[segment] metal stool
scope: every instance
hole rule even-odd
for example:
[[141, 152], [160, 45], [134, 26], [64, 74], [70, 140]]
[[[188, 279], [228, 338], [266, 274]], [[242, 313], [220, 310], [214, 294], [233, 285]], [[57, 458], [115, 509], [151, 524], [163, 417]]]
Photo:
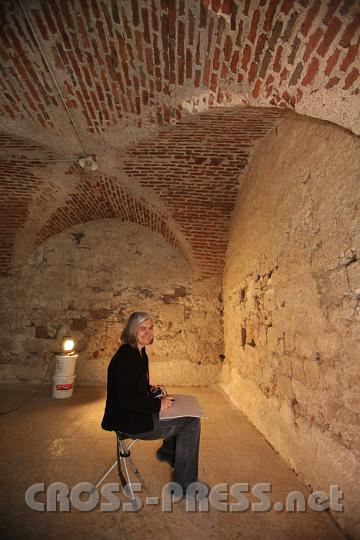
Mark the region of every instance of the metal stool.
[[116, 432], [117, 444], [117, 458], [113, 465], [110, 467], [97, 483], [94, 487], [94, 490], [98, 488], [115, 467], [118, 466], [118, 474], [124, 494], [130, 498], [133, 504], [134, 508], [137, 508], [137, 502], [131, 481], [127, 461], [129, 461], [133, 471], [142, 486], [145, 487], [143, 479], [138, 469], [133, 462], [130, 456], [131, 456], [130, 450], [137, 441], [139, 439], [133, 439], [129, 445], [124, 441], [130, 438], [125, 434], [121, 432]]

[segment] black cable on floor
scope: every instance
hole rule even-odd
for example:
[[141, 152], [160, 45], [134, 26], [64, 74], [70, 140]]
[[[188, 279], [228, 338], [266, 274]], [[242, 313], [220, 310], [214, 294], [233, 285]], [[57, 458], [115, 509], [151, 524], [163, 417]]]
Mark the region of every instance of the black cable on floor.
[[54, 358], [50, 357], [46, 370], [44, 377], [42, 381], [38, 387], [28, 400], [27, 400], [22, 404], [8, 411], [6, 411], [0, 412], [0, 415], [4, 415], [12, 413], [28, 404], [40, 391], [46, 379], [49, 369], [50, 365], [53, 359]]

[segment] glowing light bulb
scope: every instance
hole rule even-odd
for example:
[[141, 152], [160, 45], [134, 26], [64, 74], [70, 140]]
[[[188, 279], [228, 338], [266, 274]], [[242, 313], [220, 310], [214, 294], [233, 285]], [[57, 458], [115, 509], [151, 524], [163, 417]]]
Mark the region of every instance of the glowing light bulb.
[[74, 348], [75, 344], [73, 339], [66, 337], [68, 338], [64, 338], [62, 344], [62, 350], [67, 354], [71, 354], [74, 350]]

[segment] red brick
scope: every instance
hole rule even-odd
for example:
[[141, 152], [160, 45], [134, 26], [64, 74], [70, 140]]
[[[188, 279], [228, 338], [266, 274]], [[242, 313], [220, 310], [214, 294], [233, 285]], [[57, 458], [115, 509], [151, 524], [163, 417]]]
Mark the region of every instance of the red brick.
[[288, 92], [286, 91], [284, 91], [282, 95], [282, 97], [288, 104], [290, 101], [290, 96]]
[[[49, 10], [48, 6], [45, 4], [43, 7], [43, 14], [46, 22], [51, 33], [54, 35], [58, 33], [56, 26]], [[82, 20], [81, 17], [80, 13], [78, 18]]]
[[217, 78], [216, 74], [212, 73], [211, 76], [211, 87], [210, 85], [211, 91], [215, 93], [217, 88]]
[[131, 0], [132, 16], [132, 21], [134, 26], [136, 27], [138, 26], [140, 22], [139, 15], [139, 10], [138, 1], [136, 0]]
[[232, 41], [231, 36], [227, 35], [225, 39], [224, 48], [224, 57], [227, 62], [230, 60], [232, 51]]
[[207, 53], [209, 54], [211, 48], [213, 31], [214, 24], [214, 20], [212, 19], [211, 19], [208, 27], [207, 38]]
[[248, 64], [250, 60], [251, 54], [251, 48], [247, 43], [244, 48], [244, 50], [242, 60], [242, 69], [246, 71], [247, 69]]
[[[132, 30], [128, 20], [127, 17], [124, 7], [122, 7], [121, 10], [121, 17], [124, 27], [126, 34], [126, 36], [130, 39], [132, 39]], [[90, 23], [89, 24], [90, 26]]]
[[338, 77], [332, 77], [327, 83], [325, 88], [328, 89], [329, 89], [337, 85], [340, 80]]
[[83, 43], [83, 47], [86, 49], [89, 49], [90, 47], [90, 43], [88, 37], [87, 31], [85, 29], [84, 23], [83, 19], [79, 16], [78, 15], [77, 20], [78, 28], [80, 32], [81, 38]]
[[185, 33], [185, 24], [181, 21], [179, 19], [178, 26], [178, 36], [177, 34], [178, 42], [177, 51], [180, 56], [184, 57], [184, 53], [185, 49], [184, 45]]
[[150, 75], [153, 75], [154, 71], [154, 67], [152, 53], [152, 49], [148, 48], [146, 48], [145, 51], [146, 62], [147, 70]]
[[274, 80], [274, 78], [272, 74], [270, 74], [267, 79], [265, 83], [266, 87], [267, 86], [273, 82]]
[[75, 26], [74, 21], [70, 13], [68, 4], [67, 0], [62, 0], [61, 5], [61, 11], [64, 17], [66, 25], [66, 27], [72, 29], [70, 30], [75, 30]]
[[200, 34], [199, 32], [198, 37], [195, 56], [195, 61], [197, 65], [200, 65], [201, 61], [200, 60]]
[[207, 55], [205, 58], [203, 77], [203, 83], [206, 85], [204, 86], [209, 86], [210, 68], [210, 59]]
[[213, 59], [212, 63], [213, 67], [213, 70], [217, 71], [219, 68], [220, 63], [219, 62], [220, 54], [220, 50], [216, 47], [214, 51]]
[[346, 90], [348, 90], [353, 84], [357, 79], [359, 75], [359, 73], [358, 69], [354, 68], [353, 68], [351, 72], [347, 75], [343, 89]]
[[244, 6], [243, 11], [244, 15], [248, 15], [249, 11], [250, 4], [251, 0], [245, 0], [245, 3], [243, 3]]
[[269, 98], [270, 94], [271, 96], [273, 91], [273, 87], [274, 86], [270, 85], [266, 87], [265, 94], [266, 98]]
[[277, 49], [277, 50], [273, 66], [274, 71], [278, 73], [280, 72], [281, 68], [281, 56], [283, 51], [283, 47], [281, 46], [280, 45]]
[[291, 8], [294, 4], [293, 0], [284, 0], [281, 6], [281, 11], [285, 14], [287, 15], [289, 12]]
[[195, 22], [195, 18], [190, 8], [188, 11], [188, 35], [189, 45], [193, 45], [194, 43], [194, 36]]
[[329, 76], [335, 67], [339, 58], [340, 52], [337, 48], [334, 53], [328, 58], [326, 67], [325, 71], [325, 75]]
[[104, 61], [101, 55], [100, 54], [98, 46], [98, 42], [94, 39], [92, 39], [91, 42], [95, 55], [95, 56], [97, 60], [100, 65], [104, 65]]
[[319, 11], [321, 4], [322, 3], [318, 0], [313, 0], [312, 7], [309, 9], [304, 22], [301, 28], [301, 33], [306, 37], [308, 34], [313, 22], [315, 19]]
[[224, 17], [220, 17], [218, 21], [217, 30], [217, 37], [216, 41], [217, 45], [221, 46], [223, 35], [225, 31], [226, 27], [226, 21]]
[[284, 67], [280, 73], [280, 76], [281, 80], [285, 80], [287, 78], [288, 74], [288, 70], [285, 68]]
[[170, 40], [169, 45], [169, 61], [170, 79], [170, 83], [172, 84], [176, 84], [176, 59], [175, 42], [172, 40]]
[[341, 38], [339, 45], [342, 47], [346, 48], [350, 46], [351, 41], [354, 36], [356, 31], [359, 29], [360, 25], [360, 13], [356, 13], [353, 20], [352, 21], [346, 28]]
[[232, 7], [233, 3], [232, 0], [223, 0], [221, 9], [222, 13], [229, 15], [232, 13]]
[[178, 83], [181, 85], [185, 84], [184, 83], [184, 74], [185, 66], [184, 57], [179, 57], [178, 60]]
[[[155, 32], [158, 32], [159, 28], [159, 26], [157, 14], [157, 7], [155, 3], [155, 0], [152, 0], [152, 8], [151, 15], [152, 27]], [[115, 1], [117, 0], [113, 0]]]
[[192, 79], [192, 53], [190, 49], [187, 49], [186, 52], [186, 78], [188, 79]]
[[240, 55], [239, 50], [235, 50], [232, 57], [231, 61], [231, 65], [230, 68], [233, 73], [236, 73], [238, 68], [239, 61]]
[[242, 32], [244, 24], [245, 23], [241, 20], [240, 20], [238, 25], [237, 32], [236, 40], [235, 42], [236, 46], [241, 47], [242, 45], [241, 36], [242, 38]]
[[251, 84], [255, 79], [257, 73], [258, 65], [257, 63], [253, 62], [252, 61], [248, 75], [248, 79]]
[[324, 24], [328, 25], [332, 17], [336, 11], [340, 4], [341, 0], [328, 0], [328, 9], [323, 22], [324, 22]]
[[313, 52], [320, 40], [322, 36], [322, 31], [318, 28], [309, 38], [304, 54], [303, 59], [306, 63]]
[[71, 47], [67, 34], [65, 31], [65, 27], [63, 23], [62, 15], [62, 11], [61, 10], [55, 2], [52, 2], [48, 4], [50, 5], [54, 15], [54, 19], [59, 30], [65, 48], [68, 49]]
[[211, 5], [212, 10], [217, 13], [218, 12], [220, 11], [221, 5], [221, 0], [212, 0]]
[[144, 58], [143, 58], [142, 39], [142, 34], [140, 31], [136, 31], [135, 33], [136, 47], [137, 52], [139, 61], [143, 62]]
[[175, 39], [176, 37], [176, 29], [177, 11], [176, 2], [169, 2], [168, 7], [168, 12], [169, 32], [169, 37]]
[[197, 88], [200, 86], [201, 76], [201, 71], [199, 70], [195, 70], [194, 86]]
[[41, 14], [40, 14], [38, 9], [31, 9], [32, 14], [35, 19], [37, 27], [39, 30], [43, 39], [47, 41], [48, 41], [49, 38], [46, 27], [42, 18]]
[[313, 57], [308, 67], [307, 72], [301, 83], [304, 87], [310, 84], [313, 80], [318, 71], [319, 67], [319, 60], [315, 57]]
[[71, 64], [78, 79], [82, 78], [82, 76], [80, 68], [77, 60], [74, 54], [73, 55], [73, 51], [69, 50], [71, 51], [68, 51], [68, 56], [71, 62]]
[[253, 14], [249, 35], [249, 40], [253, 43], [255, 43], [255, 41], [257, 34], [257, 27], [259, 22], [260, 16], [260, 11], [257, 9], [256, 9]]
[[260, 92], [261, 86], [261, 81], [262, 80], [258, 79], [255, 84], [254, 88], [252, 92], [252, 94], [255, 99], [258, 98]]
[[156, 66], [160, 66], [161, 64], [160, 52], [158, 47], [157, 44], [157, 37], [155, 34], [153, 44], [154, 59], [154, 62]]
[[207, 17], [208, 9], [207, 9], [210, 3], [210, 1], [208, 0], [202, 0], [199, 7], [200, 7], [199, 23], [200, 28], [206, 28], [207, 24]]
[[264, 47], [266, 40], [266, 35], [264, 34], [262, 34], [258, 36], [258, 37], [255, 50], [255, 60], [258, 61], [259, 61], [260, 57]]
[[89, 7], [88, 3], [82, 2], [80, 2], [79, 7], [81, 10], [88, 26], [92, 25], [91, 24], [91, 18], [90, 14]]
[[144, 39], [146, 43], [150, 44], [151, 42], [150, 34], [149, 21], [149, 17], [147, 8], [142, 8], [141, 12], [142, 16], [144, 33]]
[[359, 43], [357, 44], [352, 46], [348, 49], [347, 53], [340, 66], [340, 70], [344, 72], [346, 72], [348, 68], [354, 61], [358, 55], [359, 51]]
[[92, 86], [92, 80], [90, 76], [89, 70], [87, 69], [86, 65], [83, 65], [82, 68], [82, 70], [85, 76], [85, 80], [87, 85], [90, 86]]
[[279, 1], [277, 0], [270, 0], [268, 8], [266, 12], [264, 25], [263, 28], [265, 32], [269, 32], [271, 30], [273, 18], [277, 5], [278, 7]]
[[333, 17], [330, 22], [327, 30], [317, 50], [318, 54], [322, 56], [325, 56], [331, 44], [340, 30], [342, 22], [337, 18]]

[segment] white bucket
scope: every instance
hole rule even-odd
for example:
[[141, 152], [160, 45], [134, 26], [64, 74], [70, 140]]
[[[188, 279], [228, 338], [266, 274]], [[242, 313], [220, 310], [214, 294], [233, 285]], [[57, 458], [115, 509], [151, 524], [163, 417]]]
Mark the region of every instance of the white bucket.
[[71, 397], [73, 393], [74, 385], [75, 375], [66, 377], [62, 376], [56, 376], [53, 378], [53, 382], [52, 397], [57, 398], [66, 398]]
[[54, 375], [56, 377], [67, 377], [71, 376], [75, 374], [75, 370], [76, 362], [78, 355], [74, 354], [75, 355], [56, 355], [56, 363]]

